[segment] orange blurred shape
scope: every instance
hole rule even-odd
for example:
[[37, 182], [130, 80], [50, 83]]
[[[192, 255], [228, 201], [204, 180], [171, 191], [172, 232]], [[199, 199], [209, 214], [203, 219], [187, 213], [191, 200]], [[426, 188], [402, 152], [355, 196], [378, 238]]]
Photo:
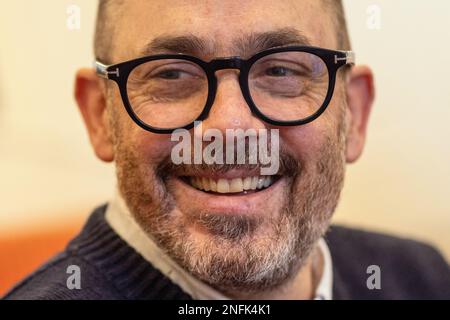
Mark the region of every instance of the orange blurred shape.
[[22, 232], [18, 234], [0, 235], [0, 297], [4, 295], [14, 285], [41, 265], [54, 255], [65, 248], [66, 244], [80, 231], [83, 221], [75, 221], [65, 226], [56, 228], [48, 228], [45, 230], [33, 230], [26, 232]]

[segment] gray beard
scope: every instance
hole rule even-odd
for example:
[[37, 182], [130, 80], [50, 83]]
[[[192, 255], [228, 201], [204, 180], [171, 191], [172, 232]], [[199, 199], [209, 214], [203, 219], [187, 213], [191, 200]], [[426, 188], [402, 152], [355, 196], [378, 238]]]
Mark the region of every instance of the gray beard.
[[[284, 204], [276, 218], [256, 218], [225, 214], [221, 215], [210, 215], [206, 212], [185, 212], [177, 215], [171, 214], [176, 204], [170, 193], [171, 184], [164, 180], [167, 172], [156, 173], [153, 177], [147, 177], [140, 171], [132, 150], [118, 153], [127, 156], [123, 159], [116, 157], [119, 188], [130, 210], [141, 227], [170, 257], [193, 276], [226, 294], [232, 295], [236, 292], [248, 294], [266, 292], [277, 289], [294, 277], [306, 262], [317, 242], [324, 234], [329, 226], [330, 220], [338, 201], [343, 182], [345, 167], [345, 158], [341, 147], [329, 139], [328, 144], [324, 147], [319, 161], [306, 170], [304, 166], [297, 163], [295, 174], [290, 178], [290, 186], [286, 191]], [[201, 241], [188, 231], [188, 226], [197, 225], [208, 231], [211, 241]], [[150, 178], [160, 182], [149, 186]]]

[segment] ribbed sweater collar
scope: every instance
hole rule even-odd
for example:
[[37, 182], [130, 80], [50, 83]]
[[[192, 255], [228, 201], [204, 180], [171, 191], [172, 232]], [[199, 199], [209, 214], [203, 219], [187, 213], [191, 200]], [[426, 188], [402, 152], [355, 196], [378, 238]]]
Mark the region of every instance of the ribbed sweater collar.
[[78, 256], [83, 258], [88, 263], [93, 266], [107, 278], [112, 285], [124, 299], [142, 300], [151, 299], [169, 300], [176, 299], [187, 300], [192, 298], [169, 279], [156, 269], [114, 232], [105, 220], [106, 204], [95, 210], [89, 218], [81, 232], [69, 245], [68, 249]]

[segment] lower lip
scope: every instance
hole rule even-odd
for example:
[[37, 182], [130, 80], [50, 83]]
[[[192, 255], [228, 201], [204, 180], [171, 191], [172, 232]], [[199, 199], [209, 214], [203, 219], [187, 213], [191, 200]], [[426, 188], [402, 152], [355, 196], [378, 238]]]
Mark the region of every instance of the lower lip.
[[[273, 183], [273, 184], [266, 188], [258, 191], [234, 193], [229, 193], [225, 194], [219, 193], [204, 192], [195, 188], [186, 182], [182, 178], [176, 177], [173, 179], [175, 188], [180, 191], [180, 196], [188, 203], [194, 207], [198, 204], [198, 209], [204, 210], [211, 214], [217, 213], [224, 214], [254, 214], [257, 212], [264, 212], [264, 209], [267, 209], [268, 201], [273, 201], [273, 197], [278, 194], [281, 195], [286, 181], [285, 177], [282, 176]], [[180, 207], [181, 203], [178, 204]], [[182, 206], [180, 209], [183, 210]]]

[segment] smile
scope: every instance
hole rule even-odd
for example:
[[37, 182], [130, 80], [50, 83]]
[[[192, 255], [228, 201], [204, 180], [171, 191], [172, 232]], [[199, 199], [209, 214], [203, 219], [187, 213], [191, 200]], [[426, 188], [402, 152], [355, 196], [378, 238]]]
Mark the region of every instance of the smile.
[[195, 172], [185, 172], [182, 174], [174, 175], [172, 180], [168, 183], [169, 188], [180, 208], [190, 208], [196, 212], [200, 211], [215, 214], [248, 215], [251, 216], [258, 215], [262, 216], [274, 214], [278, 211], [280, 202], [283, 201], [284, 193], [289, 184], [290, 178], [283, 172], [279, 172], [275, 175], [259, 175], [259, 168], [245, 170], [235, 169], [219, 172], [216, 170], [203, 170]]
[[278, 180], [280, 176], [274, 176], [257, 176], [237, 177], [228, 179], [226, 178], [216, 178], [193, 176], [187, 177], [183, 177], [183, 180], [192, 187], [198, 190], [209, 193], [230, 194], [242, 193], [243, 194], [257, 192], [268, 188]]

